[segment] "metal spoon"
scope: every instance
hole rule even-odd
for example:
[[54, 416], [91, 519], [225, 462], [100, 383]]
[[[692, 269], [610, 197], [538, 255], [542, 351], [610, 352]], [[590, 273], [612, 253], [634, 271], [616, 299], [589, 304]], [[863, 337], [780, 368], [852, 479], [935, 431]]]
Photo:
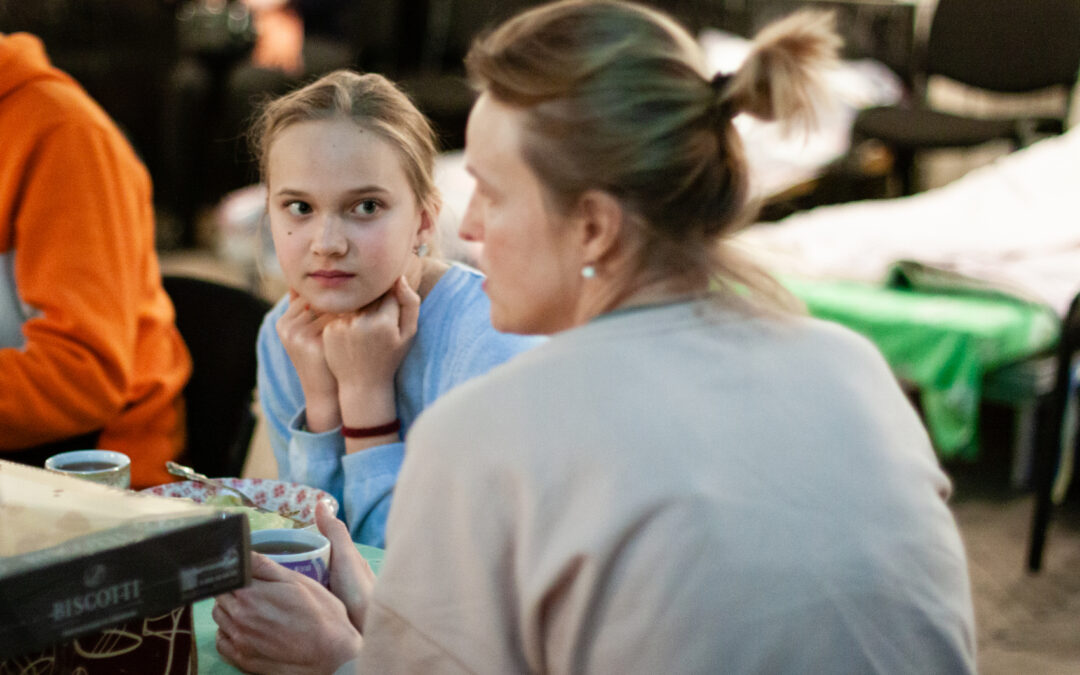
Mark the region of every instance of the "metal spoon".
[[294, 523], [296, 528], [307, 528], [310, 524], [272, 510], [267, 509], [256, 503], [242, 491], [219, 480], [207, 477], [191, 468], [168, 460], [165, 467], [170, 474], [214, 487], [219, 489], [228, 491], [238, 496], [244, 506], [249, 507], [261, 512], [270, 513], [286, 518]]

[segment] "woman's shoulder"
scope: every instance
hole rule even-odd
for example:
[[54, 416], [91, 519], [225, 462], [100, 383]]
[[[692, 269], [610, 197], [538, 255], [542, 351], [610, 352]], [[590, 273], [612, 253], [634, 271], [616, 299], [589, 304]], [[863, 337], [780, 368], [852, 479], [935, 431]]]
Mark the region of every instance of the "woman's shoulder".
[[796, 318], [802, 332], [802, 341], [808, 349], [835, 354], [838, 358], [846, 360], [860, 358], [864, 360], [878, 361], [884, 364], [884, 358], [875, 344], [867, 337], [839, 323], [808, 316], [801, 316]]
[[498, 440], [514, 434], [508, 431], [522, 413], [531, 414], [531, 407], [524, 402], [534, 397], [526, 393], [531, 390], [536, 381], [528, 367], [523, 370], [518, 362], [523, 359], [531, 361], [532, 353], [520, 353], [488, 370], [462, 381], [431, 403], [409, 428], [408, 441], [410, 448], [428, 448], [421, 452], [468, 453], [475, 459], [490, 452], [500, 456], [503, 444]]

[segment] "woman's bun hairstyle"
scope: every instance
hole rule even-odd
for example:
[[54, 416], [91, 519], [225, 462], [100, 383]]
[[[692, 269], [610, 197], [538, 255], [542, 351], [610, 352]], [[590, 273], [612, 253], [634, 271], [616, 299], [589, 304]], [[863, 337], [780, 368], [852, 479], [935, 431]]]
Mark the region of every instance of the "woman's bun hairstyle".
[[815, 91], [819, 86], [820, 69], [834, 63], [842, 43], [835, 31], [835, 18], [831, 12], [800, 11], [766, 26], [755, 36], [750, 54], [719, 94], [721, 104], [726, 104], [734, 112], [744, 112], [762, 120], [810, 126], [815, 123]]

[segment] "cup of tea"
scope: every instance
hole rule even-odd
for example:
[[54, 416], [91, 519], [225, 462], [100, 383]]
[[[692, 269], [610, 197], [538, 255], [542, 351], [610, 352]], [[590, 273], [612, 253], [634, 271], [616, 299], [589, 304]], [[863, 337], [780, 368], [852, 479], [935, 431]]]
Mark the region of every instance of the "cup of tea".
[[59, 453], [48, 458], [45, 463], [45, 468], [54, 472], [124, 489], [130, 487], [130, 458], [123, 453], [107, 450], [89, 449]]
[[263, 554], [280, 564], [303, 574], [317, 581], [324, 586], [329, 586], [330, 541], [318, 531], [307, 529], [264, 529], [251, 532], [251, 546], [253, 551]]

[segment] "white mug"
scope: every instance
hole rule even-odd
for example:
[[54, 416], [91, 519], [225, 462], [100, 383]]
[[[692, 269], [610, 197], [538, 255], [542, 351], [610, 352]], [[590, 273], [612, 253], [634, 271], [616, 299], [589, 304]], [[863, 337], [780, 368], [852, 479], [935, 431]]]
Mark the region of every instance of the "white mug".
[[264, 529], [251, 532], [251, 549], [265, 555], [279, 564], [299, 572], [317, 581], [324, 586], [329, 586], [330, 543], [328, 539], [317, 531], [309, 529]]
[[45, 461], [45, 468], [54, 472], [124, 489], [130, 487], [130, 458], [123, 453], [98, 449], [67, 451], [51, 456]]

